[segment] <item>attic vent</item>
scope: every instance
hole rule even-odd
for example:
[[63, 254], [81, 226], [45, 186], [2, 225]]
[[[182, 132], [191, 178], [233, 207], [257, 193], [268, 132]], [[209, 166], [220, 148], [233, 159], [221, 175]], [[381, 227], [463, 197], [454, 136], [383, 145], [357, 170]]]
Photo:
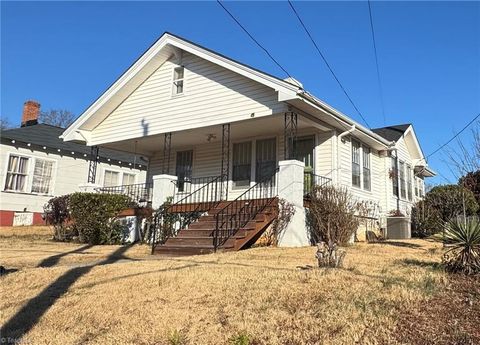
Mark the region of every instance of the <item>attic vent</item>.
[[290, 77], [286, 78], [283, 80], [285, 81], [298, 86], [299, 87], [303, 89], [303, 84], [294, 78]]

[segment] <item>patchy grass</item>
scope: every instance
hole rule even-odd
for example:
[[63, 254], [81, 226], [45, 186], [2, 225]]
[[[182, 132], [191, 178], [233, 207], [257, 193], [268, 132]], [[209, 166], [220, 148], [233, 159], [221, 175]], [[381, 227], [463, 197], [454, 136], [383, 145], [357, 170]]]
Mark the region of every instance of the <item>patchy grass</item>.
[[53, 242], [46, 238], [32, 242], [17, 236], [14, 240], [0, 231], [0, 261], [5, 267], [19, 269], [1, 278], [0, 307], [4, 334], [17, 339], [23, 334], [25, 343], [44, 344], [319, 344], [386, 344], [410, 343], [397, 334], [407, 312], [413, 317], [417, 308], [445, 293], [450, 285], [447, 276], [438, 266], [441, 255], [438, 245], [421, 240], [393, 241], [383, 244], [359, 244], [348, 248], [344, 269], [316, 269], [314, 256], [315, 248], [257, 248], [239, 252], [174, 258], [151, 257], [147, 246], [97, 246], [85, 248], [81, 245]]

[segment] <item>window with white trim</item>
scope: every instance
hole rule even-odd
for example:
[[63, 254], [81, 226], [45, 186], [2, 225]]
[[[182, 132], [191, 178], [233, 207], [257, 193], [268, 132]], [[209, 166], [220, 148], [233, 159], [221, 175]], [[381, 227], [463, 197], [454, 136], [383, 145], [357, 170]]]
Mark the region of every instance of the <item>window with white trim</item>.
[[118, 186], [119, 184], [119, 177], [120, 173], [115, 171], [107, 170], [105, 170], [104, 175], [103, 186], [105, 187], [109, 187]]
[[405, 170], [405, 163], [402, 161], [400, 161], [399, 164], [399, 172], [400, 190], [400, 194], [401, 198], [405, 199], [406, 197], [406, 189]]
[[173, 71], [173, 83], [172, 94], [175, 95], [179, 95], [183, 94], [184, 90], [184, 68], [185, 67], [181, 66], [179, 67], [175, 67]]
[[399, 194], [398, 183], [398, 172], [399, 174], [398, 167], [398, 163], [397, 158], [392, 156], [391, 159], [391, 176], [390, 176], [392, 180], [392, 188], [393, 195], [397, 196], [397, 198]]
[[52, 161], [36, 158], [34, 166], [32, 183], [31, 192], [34, 193], [45, 194], [49, 194], [51, 190], [53, 171], [54, 162]]
[[352, 140], [352, 185], [356, 187], [361, 187], [361, 173], [360, 164], [361, 158], [360, 148], [361, 146], [359, 142]]
[[411, 201], [412, 201], [412, 170], [411, 166], [407, 164], [406, 168], [407, 180], [407, 192], [408, 200]]
[[419, 195], [419, 182], [417, 177], [414, 177], [414, 182], [415, 192], [415, 196], [418, 197]]
[[123, 173], [122, 180], [122, 185], [130, 185], [135, 184], [135, 174], [127, 173]]
[[371, 180], [370, 159], [370, 148], [363, 145], [362, 150], [362, 154], [363, 160], [362, 158], [363, 164], [363, 188], [366, 190], [371, 190]]
[[27, 183], [28, 173], [28, 166], [29, 158], [15, 155], [10, 155], [7, 169], [7, 173], [5, 185], [5, 191], [12, 191], [25, 192]]

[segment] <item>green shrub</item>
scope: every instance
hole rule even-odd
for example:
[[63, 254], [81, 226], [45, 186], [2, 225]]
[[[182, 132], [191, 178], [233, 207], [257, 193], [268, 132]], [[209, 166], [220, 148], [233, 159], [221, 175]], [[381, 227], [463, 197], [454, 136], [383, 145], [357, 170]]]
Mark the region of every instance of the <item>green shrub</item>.
[[464, 187], [456, 185], [443, 185], [432, 188], [425, 196], [424, 200], [417, 203], [412, 210], [412, 235], [420, 237], [425, 237], [440, 232], [446, 222], [459, 215], [463, 215], [463, 206], [465, 203], [465, 212], [468, 217], [474, 215], [478, 212], [479, 207], [472, 192]]
[[118, 221], [118, 215], [121, 211], [135, 206], [129, 197], [125, 195], [113, 194], [85, 193], [74, 193], [69, 196], [69, 210], [71, 218], [73, 222], [72, 227], [78, 234], [79, 241], [83, 243], [96, 244], [116, 244], [121, 242], [123, 237], [123, 227]]
[[44, 207], [44, 211], [47, 223], [53, 226], [54, 230], [54, 240], [61, 241], [69, 241], [78, 235], [71, 225], [70, 219], [69, 206], [69, 195], [67, 195], [51, 198]]
[[444, 243], [447, 250], [444, 255], [443, 260], [446, 270], [454, 272], [462, 272], [468, 274], [473, 274], [480, 273], [480, 220], [476, 217], [470, 217], [466, 221], [459, 219], [453, 219], [446, 224], [443, 233], [438, 233], [434, 238]]

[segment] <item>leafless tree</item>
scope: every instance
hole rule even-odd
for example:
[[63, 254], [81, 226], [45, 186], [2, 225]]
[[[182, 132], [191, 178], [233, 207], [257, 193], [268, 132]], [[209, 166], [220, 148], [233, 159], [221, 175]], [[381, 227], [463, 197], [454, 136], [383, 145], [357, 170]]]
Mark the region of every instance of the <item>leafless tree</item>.
[[473, 125], [473, 127], [470, 132], [472, 139], [470, 143], [466, 142], [457, 136], [456, 145], [446, 150], [445, 162], [451, 167], [452, 171], [458, 179], [472, 172], [480, 170], [480, 121], [476, 121]]
[[51, 109], [47, 111], [42, 111], [39, 116], [39, 122], [59, 127], [66, 128], [75, 121], [75, 115], [71, 112], [67, 110], [61, 109]]
[[9, 121], [7, 120], [9, 119], [4, 118], [0, 118], [0, 129], [1, 131], [11, 128], [11, 125]]

